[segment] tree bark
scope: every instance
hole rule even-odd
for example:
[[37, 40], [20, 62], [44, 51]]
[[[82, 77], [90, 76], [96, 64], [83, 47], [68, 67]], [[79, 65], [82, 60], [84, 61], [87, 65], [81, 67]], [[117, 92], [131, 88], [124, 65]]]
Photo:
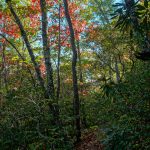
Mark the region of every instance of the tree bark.
[[[81, 57], [80, 44], [78, 39], [77, 44], [78, 55], [79, 69], [79, 79], [81, 86], [80, 84], [80, 89], [79, 89], [82, 95], [83, 91], [83, 74], [82, 70]], [[87, 123], [86, 114], [85, 107], [84, 98], [82, 98], [84, 97], [80, 98], [81, 111], [83, 116], [82, 117], [81, 121], [84, 127], [86, 128], [87, 127]]]
[[59, 5], [59, 31], [58, 44], [58, 56], [57, 69], [57, 99], [59, 99], [60, 95], [60, 61], [61, 47], [61, 39], [60, 34], [61, 36], [61, 21], [60, 23], [61, 19], [61, 15], [60, 17], [61, 13], [60, 15], [61, 11], [60, 13], [61, 5], [60, 3]]
[[47, 27], [48, 27], [47, 14], [46, 1], [44, 0], [40, 0], [40, 4], [42, 19], [42, 31], [43, 47], [44, 57], [45, 61], [47, 80], [47, 98], [50, 98], [52, 101], [49, 102], [49, 109], [51, 114], [52, 112], [53, 118], [52, 123], [56, 125], [60, 125], [59, 115], [59, 111], [58, 100], [56, 100], [55, 96], [55, 92], [53, 80], [53, 73], [52, 66], [50, 58], [50, 50], [48, 42]]
[[80, 106], [79, 95], [78, 90], [77, 75], [76, 67], [77, 59], [77, 54], [75, 42], [74, 31], [72, 24], [71, 18], [69, 12], [68, 4], [67, 0], [63, 0], [64, 4], [65, 13], [66, 19], [68, 23], [70, 32], [70, 40], [73, 54], [72, 63], [72, 72], [73, 84], [74, 100], [74, 111], [75, 117], [76, 133], [76, 137], [78, 143], [80, 141], [81, 133], [80, 118]]
[[43, 46], [43, 50], [45, 62], [46, 69], [47, 75], [46, 73], [47, 77], [47, 89], [48, 97], [52, 98], [53, 100], [55, 96], [54, 97], [55, 93], [53, 79], [53, 74], [52, 65], [50, 59], [50, 49], [48, 43], [47, 29], [48, 23], [47, 18], [47, 14], [46, 1], [44, 0], [40, 0], [40, 4], [42, 19], [42, 32]]

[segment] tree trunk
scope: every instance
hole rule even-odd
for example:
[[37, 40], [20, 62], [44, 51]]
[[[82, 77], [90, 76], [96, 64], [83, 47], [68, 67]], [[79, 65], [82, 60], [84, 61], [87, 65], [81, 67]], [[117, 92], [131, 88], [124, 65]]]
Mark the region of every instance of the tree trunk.
[[60, 13], [61, 5], [60, 3], [59, 5], [59, 31], [58, 44], [58, 58], [57, 62], [58, 60], [57, 65], [57, 99], [59, 99], [60, 95], [60, 61], [61, 47], [61, 36], [60, 38], [61, 30], [61, 25], [60, 20], [61, 22], [61, 15], [60, 17], [61, 13], [60, 15], [61, 11]]
[[[81, 59], [80, 44], [78, 39], [77, 44], [78, 55], [79, 67], [79, 80], [81, 85], [80, 86], [80, 91], [82, 95], [83, 92], [83, 75], [82, 68]], [[85, 108], [84, 98], [82, 98], [84, 97], [80, 98], [80, 105], [82, 106], [81, 108], [82, 116], [83, 114], [81, 121], [84, 127], [86, 128], [87, 126], [87, 122]]]
[[60, 124], [59, 117], [59, 110], [58, 101], [53, 101], [56, 100], [55, 97], [55, 92], [53, 80], [53, 73], [52, 66], [50, 58], [50, 49], [48, 44], [47, 27], [48, 27], [47, 14], [46, 1], [44, 0], [40, 0], [40, 4], [42, 19], [42, 31], [43, 47], [44, 57], [45, 61], [47, 80], [47, 95], [48, 97], [46, 98], [51, 98], [52, 102], [49, 102], [49, 105], [50, 113], [52, 113], [53, 117], [53, 124], [58, 125]]
[[11, 0], [10, 1], [6, 1], [10, 10], [10, 11], [14, 18], [16, 23], [17, 23], [18, 27], [19, 27], [21, 34], [22, 37], [25, 43], [29, 54], [32, 62], [34, 66], [34, 68], [36, 72], [37, 78], [40, 84], [40, 86], [44, 92], [46, 92], [44, 84], [44, 81], [41, 75], [41, 73], [38, 63], [36, 62], [34, 54], [30, 44], [26, 33], [23, 26], [21, 21], [16, 13], [13, 8], [11, 2]]
[[70, 40], [73, 54], [72, 63], [72, 72], [73, 84], [74, 100], [74, 111], [75, 117], [76, 133], [76, 138], [78, 143], [80, 141], [81, 133], [80, 118], [80, 106], [79, 95], [78, 90], [77, 75], [76, 67], [77, 59], [77, 54], [75, 42], [74, 32], [72, 24], [71, 19], [68, 8], [68, 4], [67, 0], [63, 0], [64, 4], [65, 14], [69, 27], [70, 33]]
[[55, 96], [54, 89], [53, 76], [52, 65], [50, 59], [50, 51], [48, 43], [47, 28], [48, 23], [47, 18], [47, 14], [46, 1], [44, 0], [40, 0], [40, 4], [42, 19], [42, 32], [43, 46], [43, 50], [45, 62], [47, 79], [47, 92], [49, 97], [53, 99], [54, 99], [54, 94]]

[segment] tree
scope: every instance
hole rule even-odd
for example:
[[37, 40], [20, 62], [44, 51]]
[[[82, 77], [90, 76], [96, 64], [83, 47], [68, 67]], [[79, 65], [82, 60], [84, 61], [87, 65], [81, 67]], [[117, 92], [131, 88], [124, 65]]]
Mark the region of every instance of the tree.
[[44, 0], [40, 0], [40, 4], [42, 20], [42, 32], [43, 46], [43, 50], [45, 62], [46, 69], [47, 81], [47, 91], [48, 97], [52, 98], [53, 100], [54, 98], [55, 92], [54, 90], [53, 75], [52, 67], [50, 59], [50, 51], [48, 43], [47, 28], [48, 21], [47, 20], [47, 14], [46, 1]]
[[46, 94], [45, 86], [44, 84], [44, 80], [42, 78], [39, 66], [36, 61], [35, 58], [34, 54], [29, 41], [26, 33], [22, 24], [22, 23], [14, 10], [13, 6], [12, 5], [11, 0], [8, 1], [8, 0], [5, 2], [7, 3], [10, 10], [20, 30], [21, 34], [22, 37], [25, 43], [28, 50], [28, 52], [31, 58], [31, 60], [34, 66], [36, 72], [37, 78], [40, 84], [41, 88], [44, 92]]
[[76, 134], [77, 142], [81, 141], [80, 140], [81, 134], [80, 117], [80, 106], [79, 95], [78, 90], [77, 75], [76, 67], [77, 59], [77, 52], [75, 43], [74, 30], [72, 25], [71, 18], [69, 13], [68, 2], [67, 0], [63, 0], [64, 4], [65, 14], [69, 27], [70, 33], [70, 40], [73, 54], [72, 63], [72, 74], [74, 95], [74, 106], [75, 120], [76, 130]]
[[[42, 79], [40, 68], [37, 62], [36, 62], [34, 54], [26, 32], [24, 29], [23, 25], [21, 21], [14, 10], [13, 5], [12, 7], [11, 1], [6, 1], [11, 12], [20, 30], [22, 38], [23, 38], [27, 48], [36, 72], [38, 80], [40, 84], [42, 90], [43, 90], [45, 98], [47, 99], [51, 98], [53, 101], [55, 98], [55, 94], [53, 80], [53, 75], [52, 68], [50, 60], [50, 54], [48, 42], [47, 33], [47, 19], [46, 2], [44, 1], [40, 1], [40, 5], [42, 16], [42, 32], [43, 46], [43, 50], [45, 62], [46, 69], [47, 81], [47, 87], [45, 87], [45, 84], [43, 78]], [[53, 120], [55, 124], [58, 124], [58, 117], [59, 113], [58, 106], [53, 105], [54, 101], [50, 102], [49, 103], [50, 112], [53, 114]]]

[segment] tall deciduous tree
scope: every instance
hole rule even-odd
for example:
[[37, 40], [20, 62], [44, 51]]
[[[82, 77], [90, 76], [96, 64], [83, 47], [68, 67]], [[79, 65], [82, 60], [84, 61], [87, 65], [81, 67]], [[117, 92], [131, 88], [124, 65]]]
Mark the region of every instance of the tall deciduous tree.
[[59, 29], [58, 33], [59, 31], [58, 36], [58, 59], [57, 62], [58, 60], [57, 67], [57, 99], [59, 99], [60, 95], [60, 61], [61, 47], [61, 4], [59, 4]]
[[42, 19], [42, 32], [43, 46], [43, 50], [45, 62], [46, 69], [47, 75], [46, 73], [47, 77], [47, 93], [49, 97], [54, 98], [54, 89], [53, 78], [53, 74], [52, 67], [50, 59], [50, 51], [48, 43], [47, 28], [48, 23], [47, 19], [47, 15], [46, 2], [45, 0], [40, 0], [40, 4]]
[[72, 63], [72, 72], [73, 84], [74, 100], [74, 108], [75, 118], [76, 130], [76, 134], [77, 142], [81, 141], [80, 140], [81, 134], [80, 117], [80, 108], [79, 95], [78, 90], [77, 75], [76, 67], [77, 59], [77, 52], [75, 42], [74, 30], [73, 27], [70, 15], [69, 13], [68, 2], [67, 0], [63, 0], [64, 4], [65, 14], [69, 27], [70, 33], [70, 40], [73, 54]]
[[[48, 27], [47, 14], [46, 1], [44, 0], [40, 0], [40, 5], [42, 17], [42, 32], [43, 46], [43, 50], [45, 62], [46, 69], [47, 83], [47, 94], [48, 98], [51, 98], [53, 100], [55, 99], [55, 93], [53, 79], [53, 74], [52, 65], [50, 59], [50, 50], [48, 42], [47, 27]], [[50, 101], [49, 105], [50, 111], [53, 115], [54, 119], [54, 123], [57, 124], [58, 124], [59, 120], [58, 117], [59, 119], [59, 112], [58, 103], [57, 105], [53, 105], [53, 102], [51, 103]]]
[[36, 62], [32, 47], [31, 46], [27, 35], [22, 23], [20, 19], [16, 13], [12, 5], [11, 0], [6, 0], [6, 4], [7, 3], [11, 13], [13, 16], [15, 20], [15, 21], [17, 24], [20, 30], [21, 34], [22, 37], [25, 43], [29, 54], [32, 62], [34, 66], [34, 68], [36, 72], [37, 78], [43, 91], [46, 93], [45, 87], [44, 84], [44, 80], [42, 78], [40, 69], [38, 63]]

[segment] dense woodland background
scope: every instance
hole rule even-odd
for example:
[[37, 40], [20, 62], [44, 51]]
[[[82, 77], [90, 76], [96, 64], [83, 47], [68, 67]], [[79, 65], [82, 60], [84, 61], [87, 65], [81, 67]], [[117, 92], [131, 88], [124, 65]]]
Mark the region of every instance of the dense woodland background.
[[[85, 149], [90, 142], [89, 150], [150, 150], [150, 61], [150, 4], [149, 0], [124, 0], [120, 1], [106, 0], [26, 0], [22, 1], [18, 0], [1, 0], [0, 3], [0, 150], [60, 150]], [[100, 146], [94, 147], [94, 140], [98, 142]], [[85, 138], [90, 135], [94, 135], [95, 139]], [[80, 144], [83, 148], [78, 148]]]

